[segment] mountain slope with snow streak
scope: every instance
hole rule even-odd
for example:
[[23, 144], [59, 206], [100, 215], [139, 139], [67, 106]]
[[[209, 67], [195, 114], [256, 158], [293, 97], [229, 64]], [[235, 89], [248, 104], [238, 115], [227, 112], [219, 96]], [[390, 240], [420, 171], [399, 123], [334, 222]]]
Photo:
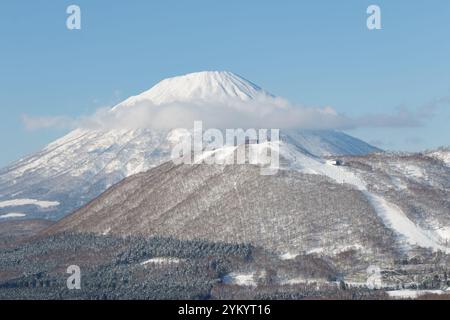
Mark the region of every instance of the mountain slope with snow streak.
[[450, 242], [448, 244], [450, 225], [440, 228], [441, 232], [431, 229], [425, 230], [409, 219], [399, 207], [382, 197], [368, 190], [367, 184], [363, 179], [353, 172], [349, 171], [345, 166], [337, 166], [328, 164], [322, 160], [306, 157], [287, 144], [282, 144], [280, 152], [281, 156], [290, 160], [289, 169], [297, 169], [304, 173], [315, 174], [326, 176], [339, 183], [344, 183], [352, 185], [358, 190], [362, 191], [370, 202], [377, 213], [383, 220], [387, 226], [396, 232], [406, 244], [414, 245], [450, 253]]

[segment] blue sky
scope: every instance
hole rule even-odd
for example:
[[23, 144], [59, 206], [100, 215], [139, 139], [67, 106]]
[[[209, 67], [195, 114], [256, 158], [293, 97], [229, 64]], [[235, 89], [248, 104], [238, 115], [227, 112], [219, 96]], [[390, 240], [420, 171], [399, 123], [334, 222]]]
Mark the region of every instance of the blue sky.
[[[258, 1], [254, 0], [126, 1], [42, 1], [3, 0], [0, 6], [0, 142], [0, 167], [39, 149], [69, 129], [59, 128], [34, 131], [26, 130], [21, 117], [59, 116], [72, 117], [91, 114], [100, 107], [109, 106], [151, 87], [163, 78], [203, 70], [228, 70], [241, 75], [275, 94], [309, 106], [331, 106], [338, 111], [352, 117], [370, 117], [375, 114], [388, 116], [405, 109], [421, 125], [385, 124], [372, 128], [363, 126], [347, 132], [383, 148], [413, 151], [450, 144], [450, 40], [450, 4], [449, 0], [413, 1], [318, 0], [314, 1]], [[80, 5], [82, 12], [82, 30], [72, 32], [66, 28], [66, 7], [71, 4]], [[382, 14], [382, 30], [369, 31], [366, 26], [366, 9], [371, 4], [380, 5]]]

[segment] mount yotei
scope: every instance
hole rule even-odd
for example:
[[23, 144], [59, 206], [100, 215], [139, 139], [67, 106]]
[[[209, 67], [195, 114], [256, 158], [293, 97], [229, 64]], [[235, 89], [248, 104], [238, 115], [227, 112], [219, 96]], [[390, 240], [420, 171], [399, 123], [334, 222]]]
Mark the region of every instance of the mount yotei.
[[[0, 216], [2, 220], [42, 218], [56, 220], [81, 207], [121, 180], [134, 174], [144, 172], [169, 160], [173, 146], [178, 142], [179, 137], [177, 129], [179, 124], [176, 120], [172, 126], [170, 119], [177, 119], [177, 110], [188, 108], [192, 111], [192, 120], [196, 120], [196, 107], [206, 109], [215, 117], [220, 117], [220, 110], [238, 105], [242, 108], [255, 108], [277, 98], [254, 84], [230, 72], [200, 72], [163, 80], [149, 90], [138, 95], [131, 97], [103, 113], [98, 121], [81, 127], [52, 143], [39, 152], [18, 161], [0, 171]], [[363, 155], [380, 150], [366, 143], [341, 132], [325, 130], [312, 130], [290, 129], [281, 131], [281, 140], [288, 146], [292, 147], [309, 159], [318, 159], [325, 156], [342, 155]], [[142, 113], [153, 120], [150, 128], [138, 122]], [[159, 115], [169, 113], [162, 121], [152, 114], [154, 109]], [[263, 107], [253, 112], [262, 112]]]

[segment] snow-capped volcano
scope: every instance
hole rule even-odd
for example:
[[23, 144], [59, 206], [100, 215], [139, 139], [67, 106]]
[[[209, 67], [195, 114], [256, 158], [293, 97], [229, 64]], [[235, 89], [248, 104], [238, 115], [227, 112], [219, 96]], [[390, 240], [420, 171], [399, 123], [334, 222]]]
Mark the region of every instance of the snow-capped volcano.
[[145, 102], [150, 102], [157, 105], [179, 102], [206, 101], [221, 101], [225, 99], [238, 99], [243, 101], [265, 99], [274, 97], [273, 95], [263, 90], [263, 89], [247, 80], [233, 73], [224, 71], [204, 71], [166, 79], [160, 82], [149, 90], [142, 93], [136, 96], [131, 97], [117, 105], [114, 109], [132, 106], [138, 103]]
[[[119, 124], [111, 127], [81, 127], [45, 147], [42, 151], [23, 159], [0, 171], [0, 215], [23, 214], [27, 218], [37, 218], [58, 219], [87, 203], [111, 186], [131, 175], [145, 171], [171, 159], [171, 152], [176, 141], [177, 131], [168, 125], [162, 128], [148, 127], [144, 125], [133, 128], [134, 121], [140, 121], [140, 115], [127, 118], [128, 110], [134, 112], [140, 108], [146, 110], [146, 116], [157, 122], [165, 121], [168, 117], [153, 116], [152, 111], [159, 112], [175, 102], [178, 109], [168, 115], [172, 118], [184, 118], [184, 114], [177, 112], [186, 106], [198, 103], [207, 108], [214, 103], [226, 101], [228, 105], [235, 102], [245, 109], [247, 103], [252, 106], [247, 113], [259, 113], [253, 108], [278, 98], [267, 92], [256, 85], [230, 72], [200, 72], [163, 80], [149, 90], [126, 100], [110, 110], [107, 115], [120, 118]], [[282, 130], [280, 135], [283, 143], [290, 145], [309, 157], [318, 157], [334, 155], [362, 155], [379, 150], [342, 132], [293, 129]], [[34, 204], [48, 201], [59, 204], [51, 207], [45, 207]], [[216, 115], [214, 108], [209, 108], [213, 117], [220, 118], [222, 114]], [[130, 126], [120, 127], [124, 122], [133, 122]], [[27, 204], [2, 206], [5, 201], [9, 204]], [[235, 128], [242, 127], [236, 123]]]

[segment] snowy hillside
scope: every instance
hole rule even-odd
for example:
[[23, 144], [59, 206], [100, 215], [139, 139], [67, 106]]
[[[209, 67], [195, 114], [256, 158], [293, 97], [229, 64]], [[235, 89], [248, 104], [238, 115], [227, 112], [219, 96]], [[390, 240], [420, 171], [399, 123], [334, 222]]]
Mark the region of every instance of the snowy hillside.
[[[160, 235], [188, 239], [202, 238], [213, 241], [246, 242], [294, 255], [304, 252], [319, 252], [331, 254], [345, 248], [355, 248], [368, 259], [381, 258], [374, 252], [383, 253], [391, 257], [396, 252], [406, 253], [416, 248], [450, 253], [450, 202], [450, 169], [435, 163], [427, 157], [415, 155], [399, 157], [395, 154], [377, 154], [365, 156], [340, 157], [344, 165], [336, 165], [322, 158], [311, 156], [292, 144], [269, 142], [233, 148], [225, 147], [207, 155], [232, 159], [239, 148], [246, 148], [249, 156], [257, 154], [266, 147], [272, 149], [278, 143], [282, 169], [274, 176], [261, 176], [257, 168], [250, 165], [213, 166], [209, 165], [188, 166], [174, 166], [170, 161], [148, 172], [128, 178], [80, 210], [64, 219], [54, 226], [51, 232], [67, 230], [108, 234], [132, 235], [141, 234], [148, 236]], [[407, 173], [412, 167], [426, 175], [427, 179], [423, 181]]]

